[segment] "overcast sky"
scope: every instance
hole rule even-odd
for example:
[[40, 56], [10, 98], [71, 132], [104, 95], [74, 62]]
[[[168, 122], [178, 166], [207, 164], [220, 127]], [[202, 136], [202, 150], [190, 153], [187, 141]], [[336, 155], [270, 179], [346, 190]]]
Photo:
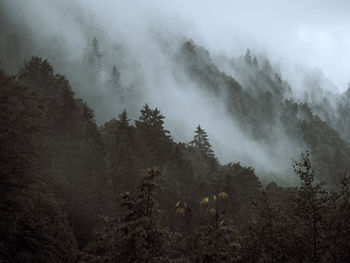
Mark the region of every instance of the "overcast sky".
[[119, 15], [117, 19], [120, 24], [121, 15], [126, 27], [140, 23], [136, 26], [141, 27], [149, 22], [155, 24], [160, 23], [173, 26], [194, 38], [200, 40], [209, 47], [218, 51], [224, 52], [229, 55], [241, 54], [248, 47], [258, 52], [266, 52], [274, 60], [290, 66], [297, 64], [309, 69], [317, 68], [322, 70], [327, 78], [331, 79], [336, 84], [340, 90], [345, 90], [350, 79], [350, 0], [292, 0], [288, 1], [274, 0], [246, 0], [242, 1], [228, 0], [215, 1], [205, 0], [191, 1], [185, 0], [167, 1], [159, 0], [137, 1], [133, 0], [123, 1], [95, 1], [89, 0], [89, 4], [99, 13], [111, 17]]

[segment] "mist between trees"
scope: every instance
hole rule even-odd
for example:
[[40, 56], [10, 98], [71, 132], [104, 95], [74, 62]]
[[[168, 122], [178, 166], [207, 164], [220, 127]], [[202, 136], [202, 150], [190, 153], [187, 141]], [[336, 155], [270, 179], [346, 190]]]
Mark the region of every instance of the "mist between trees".
[[318, 70], [306, 70], [300, 66], [291, 71], [250, 42], [235, 44], [233, 54], [215, 50], [186, 23], [174, 18], [169, 20], [147, 8], [131, 9], [135, 2], [109, 12], [107, 6], [89, 2], [90, 10], [79, 1], [47, 3], [40, 0], [33, 0], [34, 9], [15, 1], [2, 1], [0, 10], [0, 262], [261, 262], [348, 262], [350, 257], [350, 181], [348, 173], [350, 162], [350, 90], [340, 92], [334, 83]]
[[158, 108], [151, 108], [147, 103], [141, 108], [138, 120], [132, 125], [125, 109], [120, 115], [99, 127], [95, 123], [92, 110], [81, 100], [76, 98], [64, 75], [54, 74], [53, 69], [47, 61], [33, 56], [13, 78], [1, 71], [1, 204], [1, 237], [0, 256], [6, 262], [229, 262], [346, 262], [349, 257], [350, 181], [345, 173], [329, 178], [328, 184], [320, 183], [321, 178], [311, 164], [309, 151], [301, 155], [300, 161], [294, 161], [293, 167], [298, 187], [282, 187], [273, 182], [263, 186], [251, 167], [245, 167], [238, 163], [220, 164], [216, 157], [205, 129], [201, 126], [194, 127], [193, 139], [188, 143], [174, 142], [169, 131], [164, 128], [164, 117]]

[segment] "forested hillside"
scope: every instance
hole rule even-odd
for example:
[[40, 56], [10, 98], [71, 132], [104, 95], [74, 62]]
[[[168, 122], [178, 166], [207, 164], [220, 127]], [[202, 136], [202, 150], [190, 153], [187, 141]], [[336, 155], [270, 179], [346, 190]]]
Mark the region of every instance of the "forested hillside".
[[[344, 126], [349, 125], [346, 113], [347, 104], [346, 93], [339, 101], [337, 112], [329, 111], [330, 115], [337, 114], [338, 118], [322, 120], [312, 109], [317, 107], [313, 103], [311, 107], [306, 101], [297, 101], [291, 95], [292, 91], [288, 82], [282, 80], [280, 74], [273, 69], [268, 59], [260, 61], [248, 50], [240, 60], [232, 62], [236, 71], [241, 72], [239, 76], [246, 76], [241, 85], [232, 77], [220, 71], [211, 59], [209, 52], [191, 42], [185, 42], [181, 47], [178, 58], [186, 73], [204, 89], [214, 96], [220, 96], [225, 98], [224, 103], [230, 115], [252, 139], [266, 143], [273, 149], [275, 144], [282, 144], [290, 141], [301, 149], [309, 149], [312, 154], [312, 158], [316, 167], [320, 181], [328, 181], [333, 183], [337, 181], [337, 175], [348, 170], [350, 161], [350, 150]], [[340, 133], [336, 132], [339, 126]], [[295, 150], [290, 146], [291, 151]]]
[[193, 127], [193, 139], [188, 142], [176, 142], [164, 125], [165, 117], [158, 108], [151, 107], [147, 104], [139, 105], [139, 117], [132, 121], [125, 110], [113, 119], [98, 127], [95, 122], [93, 110], [75, 95], [67, 79], [63, 76], [55, 73], [49, 62], [34, 56], [22, 66], [14, 77], [0, 71], [1, 97], [1, 138], [0, 259], [5, 262], [346, 262], [349, 257], [350, 233], [350, 180], [345, 171], [349, 163], [349, 148], [338, 132], [317, 116], [307, 104], [285, 99], [290, 89], [287, 83], [250, 61], [248, 52], [242, 62], [253, 68], [251, 83], [262, 77], [268, 90], [257, 89], [261, 94], [252, 94], [233, 78], [219, 71], [210, 59], [208, 52], [190, 42], [185, 42], [175, 58], [186, 73], [211, 94], [225, 93], [225, 104], [232, 117], [241, 122], [248, 134], [257, 140], [274, 140], [273, 135], [264, 128], [279, 125], [295, 142], [302, 139], [310, 150], [293, 162], [294, 177], [299, 185], [295, 187], [282, 187], [273, 182], [262, 185], [253, 168], [243, 166], [237, 160], [225, 165], [220, 163], [213, 150], [206, 128], [200, 125]]
[[317, 2], [312, 8], [306, 3], [259, 1], [242, 12], [243, 1], [223, 1], [219, 3], [208, 1], [166, 1], [2, 0], [0, 4], [0, 263], [108, 263], [112, 262], [131, 263], [253, 263], [350, 262], [350, 86], [345, 86], [348, 70], [344, 65], [349, 50], [346, 5], [339, 11], [340, 2], [330, 6], [322, 19], [318, 16], [327, 1]]

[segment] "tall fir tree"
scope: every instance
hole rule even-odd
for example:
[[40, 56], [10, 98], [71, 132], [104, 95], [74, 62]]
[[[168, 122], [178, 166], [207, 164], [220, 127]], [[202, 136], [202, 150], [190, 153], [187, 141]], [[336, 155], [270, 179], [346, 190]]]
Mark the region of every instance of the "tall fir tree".
[[117, 129], [115, 135], [114, 148], [112, 151], [112, 179], [115, 189], [123, 190], [121, 189], [128, 189], [136, 182], [137, 174], [137, 151], [135, 143], [136, 139], [135, 134], [135, 128], [129, 124], [130, 119], [128, 117], [126, 110], [125, 110], [119, 115], [119, 119], [117, 123]]
[[214, 153], [211, 146], [209, 141], [208, 136], [204, 129], [201, 128], [200, 125], [198, 125], [195, 131], [194, 130], [195, 134], [193, 141], [190, 142], [190, 146], [197, 148], [209, 156], [213, 157], [214, 155]]
[[173, 142], [170, 135], [170, 132], [164, 128], [164, 116], [160, 112], [158, 108], [156, 108], [153, 110], [146, 104], [141, 110], [141, 114], [138, 121], [136, 121], [136, 128], [137, 128], [140, 141], [143, 146], [143, 150], [145, 154], [144, 159], [149, 161], [146, 161], [148, 167], [155, 166], [159, 166], [164, 165], [170, 155], [171, 156], [173, 154], [174, 150]]

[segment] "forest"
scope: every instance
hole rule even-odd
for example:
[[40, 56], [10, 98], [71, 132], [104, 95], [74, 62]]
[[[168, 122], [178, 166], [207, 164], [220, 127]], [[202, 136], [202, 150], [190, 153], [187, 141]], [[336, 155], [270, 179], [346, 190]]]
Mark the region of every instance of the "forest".
[[[0, 71], [1, 95], [1, 159], [1, 193], [0, 254], [2, 262], [346, 262], [350, 257], [350, 179], [338, 158], [323, 163], [311, 157], [325, 154], [314, 149], [312, 142], [326, 138], [336, 151], [348, 158], [349, 147], [345, 144], [335, 144], [341, 140], [338, 134], [311, 111], [307, 104], [286, 101], [280, 106], [293, 122], [288, 120], [291, 129], [301, 132], [310, 142], [310, 151], [303, 152], [292, 165], [298, 185], [291, 187], [283, 187], [273, 182], [262, 184], [252, 167], [245, 167], [238, 162], [222, 165], [216, 157], [205, 129], [199, 125], [193, 128], [193, 140], [188, 143], [174, 141], [170, 132], [164, 128], [164, 117], [158, 108], [152, 108], [147, 104], [140, 107], [139, 118], [132, 123], [125, 110], [116, 117], [100, 126], [96, 125], [93, 111], [83, 100], [76, 98], [68, 81], [63, 75], [57, 74], [47, 60], [32, 56], [13, 77]], [[200, 70], [214, 71], [203, 76], [220, 74], [234, 96], [241, 92], [239, 84], [209, 67]], [[322, 165], [333, 172], [323, 175], [318, 173], [314, 163]], [[295, 114], [299, 111], [307, 116], [304, 120], [298, 120]], [[308, 133], [308, 128], [316, 131]], [[260, 123], [255, 123], [257, 130]]]
[[[123, 5], [113, 11], [119, 28], [98, 18], [97, 4], [90, 14], [81, 2], [64, 0], [49, 4], [40, 0], [33, 0], [34, 8], [15, 0], [4, 1], [0, 5], [0, 263], [108, 263], [113, 262], [134, 263], [299, 263], [350, 262], [350, 84], [345, 91], [336, 91], [335, 85], [321, 72], [302, 71], [289, 80], [282, 67], [266, 53], [256, 50], [252, 41], [236, 56], [215, 50], [195, 35], [189, 37], [182, 27], [178, 33], [166, 24], [142, 28], [148, 17], [135, 18], [139, 11], [126, 13], [135, 19], [131, 25], [123, 22]], [[296, 88], [299, 79], [301, 91]]]

